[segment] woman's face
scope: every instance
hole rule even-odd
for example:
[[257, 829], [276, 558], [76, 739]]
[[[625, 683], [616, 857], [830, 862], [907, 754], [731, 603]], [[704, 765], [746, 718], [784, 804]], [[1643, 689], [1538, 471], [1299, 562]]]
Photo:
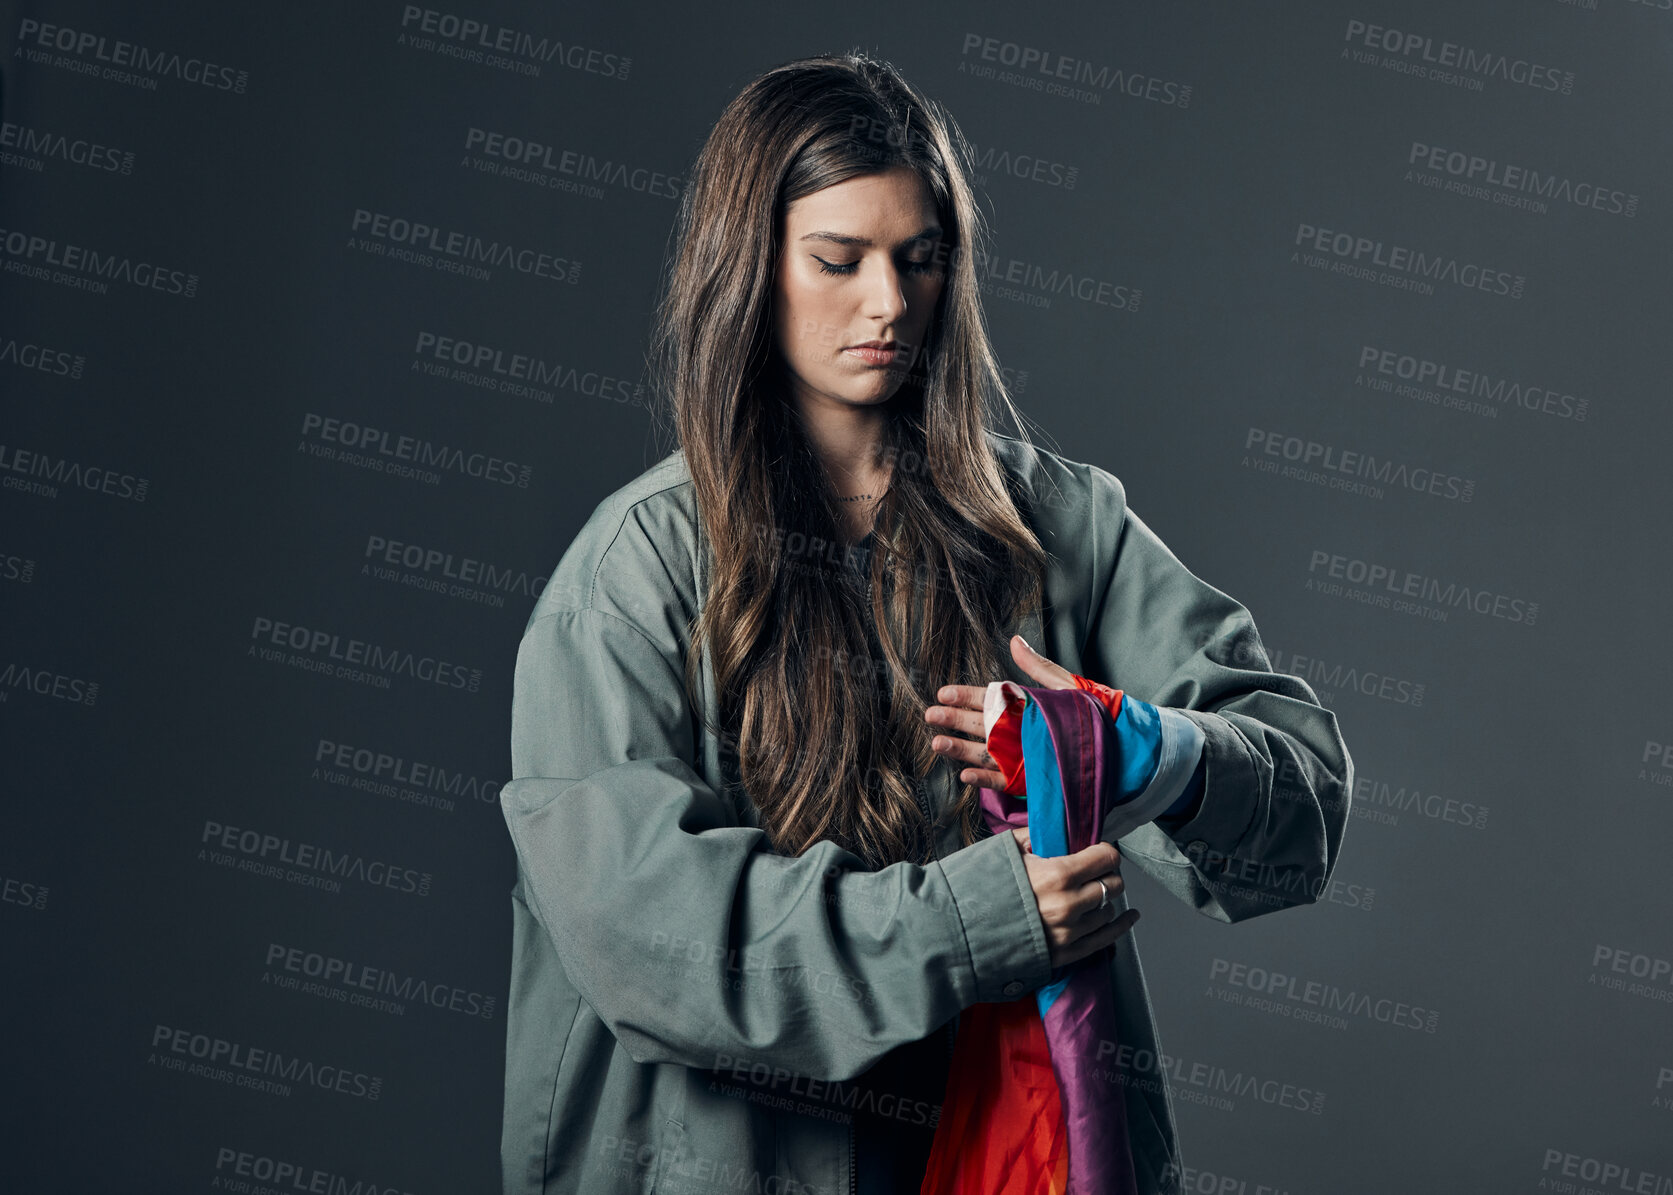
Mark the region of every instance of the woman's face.
[[[776, 340], [798, 401], [803, 404], [869, 405], [883, 403], [895, 393], [922, 346], [944, 279], [944, 255], [937, 252], [941, 234], [931, 193], [915, 170], [899, 165], [875, 174], [857, 176], [808, 195], [788, 205], [776, 284], [774, 315]], [[880, 340], [893, 350], [860, 350], [855, 347]]]

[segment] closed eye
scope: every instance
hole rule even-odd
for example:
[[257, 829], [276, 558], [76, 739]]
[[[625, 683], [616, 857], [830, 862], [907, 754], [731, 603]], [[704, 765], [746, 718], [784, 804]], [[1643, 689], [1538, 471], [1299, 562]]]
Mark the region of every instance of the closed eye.
[[[837, 275], [850, 275], [857, 270], [859, 262], [839, 263], [832, 263], [813, 255], [822, 273]], [[929, 272], [934, 266], [933, 260], [917, 261], [908, 260], [899, 263], [902, 270], [908, 274], [919, 275]]]

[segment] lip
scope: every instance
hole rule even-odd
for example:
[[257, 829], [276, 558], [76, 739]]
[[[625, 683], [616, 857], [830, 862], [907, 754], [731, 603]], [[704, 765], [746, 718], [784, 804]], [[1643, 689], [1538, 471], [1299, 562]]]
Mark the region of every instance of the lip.
[[885, 341], [874, 339], [869, 341], [844, 348], [843, 352], [853, 356], [870, 365], [887, 365], [899, 355], [900, 350], [897, 341]]

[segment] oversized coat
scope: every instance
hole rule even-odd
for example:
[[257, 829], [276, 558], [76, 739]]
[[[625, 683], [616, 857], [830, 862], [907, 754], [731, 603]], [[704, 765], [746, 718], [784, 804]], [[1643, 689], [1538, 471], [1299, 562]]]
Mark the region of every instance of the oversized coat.
[[[886, 1051], [929, 1036], [975, 1002], [1014, 1000], [1051, 980], [1047, 943], [1019, 846], [1008, 832], [962, 847], [954, 826], [943, 829], [933, 862], [864, 870], [858, 857], [827, 840], [792, 858], [771, 852], [728, 750], [687, 700], [683, 677], [688, 627], [704, 600], [709, 556], [683, 454], [677, 450], [600, 502], [563, 555], [529, 617], [515, 660], [510, 779], [499, 796], [515, 854], [501, 1161], [505, 1195], [754, 1191], [786, 1195], [850, 1195], [853, 1179], [851, 1125], [829, 1112]], [[1187, 716], [1202, 730], [1206, 774], [1198, 811], [1182, 824], [1139, 823], [1117, 806], [1104, 829], [1124, 861], [1206, 916], [1229, 923], [1316, 900], [1330, 882], [1349, 810], [1354, 768], [1335, 718], [1301, 677], [1273, 671], [1247, 608], [1191, 572], [1128, 506], [1123, 484], [1110, 473], [990, 431], [987, 443], [1021, 487], [1023, 513], [1049, 554], [1044, 613], [1024, 618], [998, 641], [1005, 678], [942, 677], [929, 683], [1034, 682], [1010, 663], [1011, 631], [1065, 668]], [[1127, 1128], [1141, 1192], [1177, 1192], [1182, 1167], [1163, 1049], [1139, 961], [1141, 927], [1111, 951]], [[936, 815], [957, 795], [959, 766], [941, 759], [925, 785]], [[713, 709], [713, 673], [703, 660], [701, 700]]]

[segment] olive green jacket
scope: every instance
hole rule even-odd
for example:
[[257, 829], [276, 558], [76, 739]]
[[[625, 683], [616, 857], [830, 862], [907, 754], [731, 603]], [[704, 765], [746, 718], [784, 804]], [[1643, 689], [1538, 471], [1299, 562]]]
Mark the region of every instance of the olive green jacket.
[[[511, 742], [513, 777], [499, 794], [516, 856], [501, 1158], [504, 1193], [716, 1192], [845, 1195], [852, 1190], [850, 1127], [840, 1109], [862, 1089], [853, 1081], [893, 1047], [930, 1036], [972, 1003], [1013, 999], [1051, 981], [1047, 942], [1019, 847], [1010, 833], [962, 847], [952, 826], [939, 836], [936, 862], [863, 870], [858, 857], [825, 840], [795, 858], [772, 853], [737, 776], [734, 753], [705, 729], [682, 684], [688, 627], [705, 594], [707, 552], [683, 455], [678, 450], [600, 502], [562, 558], [532, 611], [516, 657]], [[1207, 916], [1229, 923], [1317, 899], [1335, 867], [1352, 790], [1353, 766], [1335, 719], [1301, 678], [1273, 672], [1247, 609], [1188, 570], [1126, 504], [1123, 485], [1109, 472], [989, 432], [1001, 464], [1022, 482], [1025, 516], [1052, 558], [1045, 582], [1046, 610], [1012, 627], [1052, 661], [1149, 702], [1182, 710], [1203, 730], [1206, 780], [1198, 812], [1182, 825], [1105, 823], [1125, 861]], [[1106, 1060], [1120, 1083], [1142, 1192], [1177, 1191], [1180, 1163], [1173, 1111], [1137, 947], [1142, 928], [1125, 935], [1109, 956], [1121, 1019], [1121, 1050]], [[942, 758], [924, 787], [936, 815], [957, 795], [957, 767]], [[1014, 668], [1004, 639], [999, 650], [1010, 680], [1037, 683]], [[702, 699], [713, 708], [713, 676], [704, 657]], [[927, 683], [982, 683], [995, 678], [945, 677]]]

